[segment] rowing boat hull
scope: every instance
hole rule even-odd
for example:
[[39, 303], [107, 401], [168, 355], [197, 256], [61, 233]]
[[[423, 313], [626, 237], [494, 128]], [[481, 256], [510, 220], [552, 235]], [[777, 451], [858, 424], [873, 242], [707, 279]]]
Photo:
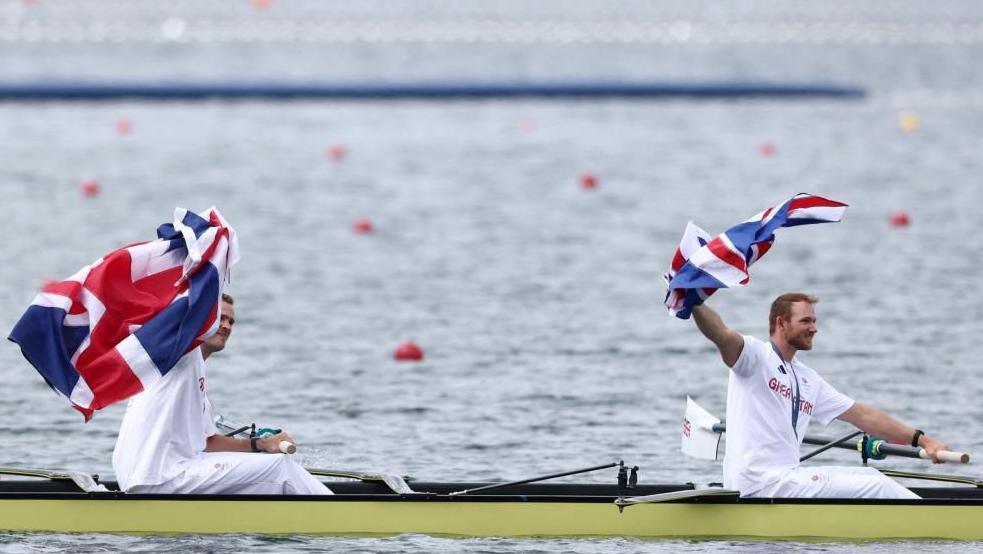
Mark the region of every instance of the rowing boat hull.
[[796, 501], [757, 502], [726, 500], [641, 504], [621, 510], [611, 502], [576, 498], [542, 501], [514, 498], [450, 498], [445, 496], [417, 499], [397, 497], [374, 499], [372, 495], [338, 495], [331, 497], [194, 497], [96, 494], [62, 498], [0, 498], [0, 528], [7, 531], [212, 534], [227, 533], [386, 535], [405, 533], [470, 536], [572, 536], [821, 538], [864, 539], [888, 538], [897, 539], [934, 538], [983, 540], [983, 503], [871, 503]]

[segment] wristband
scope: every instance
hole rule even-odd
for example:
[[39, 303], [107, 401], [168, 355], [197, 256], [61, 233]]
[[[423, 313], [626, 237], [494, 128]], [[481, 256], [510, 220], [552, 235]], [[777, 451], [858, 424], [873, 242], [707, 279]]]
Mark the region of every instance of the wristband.
[[258, 437], [252, 436], [254, 437], [250, 437], [250, 442], [251, 450], [254, 452], [261, 452], [262, 450], [257, 447], [257, 443]]
[[925, 434], [922, 430], [916, 428], [911, 444], [912, 447], [918, 447], [919, 445], [919, 438]]

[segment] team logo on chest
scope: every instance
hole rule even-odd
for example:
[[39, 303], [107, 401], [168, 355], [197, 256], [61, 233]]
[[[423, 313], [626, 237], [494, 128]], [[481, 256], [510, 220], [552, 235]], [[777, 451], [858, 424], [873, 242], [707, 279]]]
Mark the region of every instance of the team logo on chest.
[[[776, 377], [771, 377], [768, 382], [768, 388], [780, 397], [792, 402], [794, 392], [788, 383], [784, 382]], [[803, 390], [800, 390], [799, 411], [811, 415], [814, 407], [813, 403], [800, 397], [806, 392], [807, 388], [802, 384], [805, 384], [804, 380], [800, 380], [800, 386]]]

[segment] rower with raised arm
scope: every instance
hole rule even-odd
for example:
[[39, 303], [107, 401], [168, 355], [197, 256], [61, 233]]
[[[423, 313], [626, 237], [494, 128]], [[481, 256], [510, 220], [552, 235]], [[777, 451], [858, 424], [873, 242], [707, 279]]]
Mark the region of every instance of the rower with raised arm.
[[131, 398], [126, 410], [113, 456], [113, 465], [121, 490], [139, 493], [258, 494], [332, 494], [328, 488], [280, 450], [282, 441], [294, 442], [287, 433], [281, 432], [269, 437], [237, 439], [225, 436], [217, 431], [206, 391], [205, 358], [225, 348], [235, 322], [234, 300], [229, 294], [222, 294], [219, 329], [197, 348], [187, 353], [172, 370], [143, 392]]
[[725, 324], [718, 313], [704, 304], [692, 307], [692, 315], [699, 330], [717, 347], [724, 362], [730, 369], [727, 403], [727, 440], [724, 464], [724, 486], [741, 491], [741, 496], [764, 497], [858, 498], [919, 498], [914, 493], [870, 467], [799, 467], [799, 451], [810, 420], [814, 418], [826, 425], [835, 418], [850, 423], [870, 434], [889, 440], [922, 447], [938, 464], [938, 451], [949, 449], [944, 443], [898, 421], [875, 407], [855, 401], [835, 389], [796, 356], [799, 351], [811, 351], [817, 328], [815, 306], [817, 298], [800, 292], [780, 295], [772, 304], [769, 315], [769, 342], [739, 333]]

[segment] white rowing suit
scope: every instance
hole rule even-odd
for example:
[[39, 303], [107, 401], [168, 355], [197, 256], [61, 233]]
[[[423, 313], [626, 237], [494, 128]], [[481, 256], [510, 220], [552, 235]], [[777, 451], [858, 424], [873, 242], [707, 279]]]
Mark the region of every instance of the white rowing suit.
[[[846, 498], [919, 498], [914, 493], [870, 467], [799, 466], [800, 448], [810, 420], [814, 418], [826, 425], [850, 408], [855, 402], [836, 390], [811, 369], [796, 358], [790, 363], [783, 361], [771, 344], [750, 336], [744, 336], [744, 344], [740, 357], [731, 369], [728, 386], [726, 455], [724, 461], [724, 486], [741, 491], [742, 496], [765, 497]], [[796, 397], [798, 401], [798, 413], [792, 414]]]
[[332, 494], [330, 490], [285, 454], [241, 452], [205, 452], [206, 438], [217, 433], [206, 391], [205, 362], [198, 348], [182, 357], [169, 372], [146, 390], [131, 398], [125, 412], [113, 456], [113, 465], [121, 490], [134, 493], [259, 494]]

